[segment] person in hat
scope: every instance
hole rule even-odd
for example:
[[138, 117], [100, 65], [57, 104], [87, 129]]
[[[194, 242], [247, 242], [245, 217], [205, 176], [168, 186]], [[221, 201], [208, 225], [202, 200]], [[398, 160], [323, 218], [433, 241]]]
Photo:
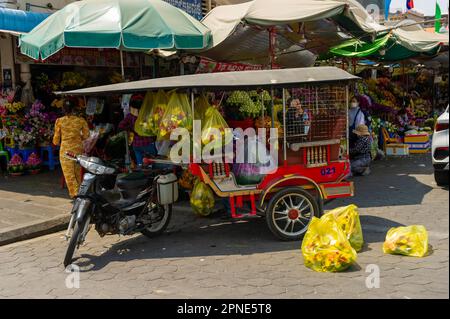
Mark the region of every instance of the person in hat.
[[361, 124], [356, 127], [353, 131], [356, 137], [355, 141], [350, 147], [350, 154], [351, 168], [352, 174], [357, 176], [362, 175], [364, 176], [370, 174], [371, 154], [371, 135], [368, 128], [365, 124]]
[[131, 97], [130, 102], [130, 112], [118, 125], [119, 129], [127, 131], [133, 133], [132, 146], [135, 154], [137, 165], [141, 166], [143, 163], [143, 159], [145, 155], [157, 156], [157, 150], [155, 146], [155, 142], [156, 138], [154, 137], [141, 136], [137, 134], [134, 128], [139, 112], [144, 100], [144, 95], [136, 94]]
[[77, 195], [82, 178], [81, 177], [81, 167], [73, 161], [66, 159], [64, 156], [66, 152], [70, 152], [76, 155], [82, 154], [84, 150], [83, 143], [89, 136], [89, 131], [88, 124], [85, 119], [76, 114], [76, 109], [78, 105], [78, 99], [73, 97], [69, 97], [65, 99], [63, 106], [64, 116], [56, 120], [53, 141], [53, 145], [60, 145], [60, 154], [59, 158], [70, 197], [73, 198]]

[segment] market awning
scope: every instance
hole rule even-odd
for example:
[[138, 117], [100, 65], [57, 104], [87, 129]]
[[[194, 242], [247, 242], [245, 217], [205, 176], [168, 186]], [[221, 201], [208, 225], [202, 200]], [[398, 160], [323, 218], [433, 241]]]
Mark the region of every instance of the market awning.
[[20, 10], [16, 10], [4, 8], [0, 8], [0, 32], [4, 32], [11, 33], [17, 35], [17, 34], [26, 33], [32, 30], [36, 26], [48, 17], [51, 14], [44, 13], [40, 13], [28, 12]]
[[347, 41], [340, 45], [334, 47], [329, 50], [331, 54], [336, 56], [356, 58], [367, 58], [369, 57], [384, 61], [398, 61], [416, 57], [420, 55], [429, 56], [435, 56], [439, 51], [441, 46], [431, 46], [428, 51], [416, 51], [412, 44], [407, 46], [400, 44], [396, 35], [392, 32], [384, 36], [381, 36], [372, 42], [368, 42], [355, 39]]
[[301, 1], [295, 0], [253, 0], [242, 4], [218, 6], [211, 11], [202, 21], [212, 32], [213, 40], [212, 47], [219, 45], [232, 34], [239, 24], [243, 23], [263, 27], [310, 21], [315, 21], [332, 17], [342, 13], [344, 9], [345, 4], [334, 1], [322, 0], [305, 0]]
[[163, 89], [192, 89], [196, 88], [201, 89], [230, 90], [243, 87], [250, 88], [270, 88], [285, 87], [303, 84], [314, 84], [334, 82], [345, 82], [358, 80], [359, 78], [341, 69], [334, 67], [313, 67], [311, 68], [304, 68], [252, 71], [201, 74], [170, 77], [108, 85], [64, 92], [57, 92], [57, 94], [68, 95], [103, 95], [129, 93]]
[[391, 37], [391, 33], [387, 35], [379, 38], [375, 42], [371, 43], [366, 42], [355, 39], [346, 42], [340, 45], [334, 47], [330, 49], [331, 53], [338, 56], [351, 57], [359, 57], [357, 58], [367, 57], [372, 55], [379, 51], [380, 49], [384, 48]]

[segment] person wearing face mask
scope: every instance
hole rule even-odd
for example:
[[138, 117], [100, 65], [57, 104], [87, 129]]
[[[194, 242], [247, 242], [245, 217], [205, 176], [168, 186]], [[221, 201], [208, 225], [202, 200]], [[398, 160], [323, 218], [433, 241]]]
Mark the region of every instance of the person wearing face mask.
[[365, 125], [366, 123], [365, 119], [365, 115], [361, 108], [359, 107], [359, 103], [358, 98], [354, 97], [351, 99], [350, 108], [348, 114], [349, 131], [350, 139], [350, 144], [352, 144], [356, 141], [357, 137], [355, 133], [354, 134], [355, 129], [361, 125]]
[[142, 166], [144, 156], [146, 155], [157, 156], [157, 151], [155, 145], [155, 137], [151, 137], [139, 136], [134, 129], [135, 124], [138, 117], [140, 108], [142, 105], [144, 98], [142, 95], [133, 95], [130, 100], [130, 113], [119, 123], [118, 128], [133, 133], [133, 139], [132, 144], [134, 152], [136, 157], [136, 161], [138, 166]]

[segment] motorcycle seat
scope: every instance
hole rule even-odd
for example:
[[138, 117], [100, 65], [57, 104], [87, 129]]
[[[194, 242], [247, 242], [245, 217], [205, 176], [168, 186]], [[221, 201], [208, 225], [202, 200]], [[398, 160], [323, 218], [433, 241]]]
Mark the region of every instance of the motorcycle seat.
[[133, 172], [131, 173], [121, 174], [117, 176], [116, 184], [117, 188], [123, 190], [141, 190], [145, 188], [149, 184], [149, 180], [148, 177], [146, 177], [144, 173], [140, 172]]

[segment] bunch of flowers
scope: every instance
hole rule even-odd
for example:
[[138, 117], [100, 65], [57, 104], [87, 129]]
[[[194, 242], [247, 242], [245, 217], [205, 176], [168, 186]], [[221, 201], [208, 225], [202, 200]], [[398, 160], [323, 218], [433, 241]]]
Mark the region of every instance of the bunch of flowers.
[[51, 107], [58, 108], [56, 109], [61, 109], [63, 107], [64, 103], [64, 99], [56, 99], [51, 103]]
[[41, 112], [46, 108], [40, 101], [36, 101], [33, 105], [29, 113], [25, 115], [25, 122], [24, 131], [31, 135], [33, 135], [35, 138], [34, 142], [45, 143], [50, 142], [53, 136], [54, 132], [54, 124], [57, 117], [56, 113], [52, 112]]
[[13, 102], [11, 103], [9, 102], [4, 105], [6, 109], [7, 109], [9, 113], [16, 113], [24, 108], [26, 106], [21, 102]]
[[7, 112], [7, 108], [3, 105], [0, 105], [0, 116], [6, 116]]
[[17, 174], [22, 173], [23, 173], [25, 169], [25, 165], [21, 157], [17, 154], [15, 154], [11, 159], [8, 164], [7, 167], [9, 173]]
[[59, 88], [58, 84], [53, 81], [49, 79], [48, 75], [44, 73], [40, 74], [42, 75], [36, 77], [35, 82], [35, 86], [37, 90], [50, 94], [59, 89]]
[[262, 110], [262, 106], [261, 103], [255, 103], [247, 92], [243, 91], [233, 91], [228, 98], [226, 102], [233, 108], [238, 108], [238, 111], [247, 118], [255, 118], [259, 116]]
[[28, 131], [25, 129], [18, 128], [14, 128], [12, 132], [12, 136], [17, 146], [18, 144], [19, 148], [26, 148], [34, 146], [36, 143], [36, 138], [32, 131]]
[[61, 88], [80, 88], [85, 86], [87, 81], [85, 77], [79, 73], [75, 72], [66, 72], [63, 74], [63, 78], [61, 82]]
[[26, 165], [29, 170], [36, 170], [40, 169], [42, 164], [42, 160], [39, 157], [34, 151], [28, 158], [26, 162]]
[[31, 116], [36, 117], [34, 116], [39, 116], [42, 110], [46, 109], [45, 108], [44, 104], [39, 100], [36, 100], [32, 105], [31, 109], [29, 113]]

